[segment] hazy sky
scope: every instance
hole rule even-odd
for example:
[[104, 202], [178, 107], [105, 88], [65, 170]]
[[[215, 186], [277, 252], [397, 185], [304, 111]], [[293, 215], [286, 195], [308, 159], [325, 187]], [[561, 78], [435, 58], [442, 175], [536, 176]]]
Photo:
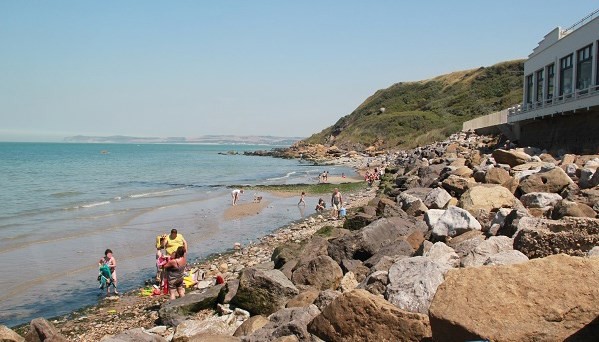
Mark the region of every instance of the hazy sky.
[[558, 26], [567, 27], [599, 7], [596, 1], [519, 0], [487, 1], [474, 0], [454, 1], [149, 1], [36, 1], [0, 0], [0, 140], [47, 140], [72, 135], [197, 136], [207, 134], [306, 136], [321, 130], [350, 112], [375, 91], [401, 81], [420, 80], [457, 70], [488, 66], [501, 61], [526, 57], [547, 32]]

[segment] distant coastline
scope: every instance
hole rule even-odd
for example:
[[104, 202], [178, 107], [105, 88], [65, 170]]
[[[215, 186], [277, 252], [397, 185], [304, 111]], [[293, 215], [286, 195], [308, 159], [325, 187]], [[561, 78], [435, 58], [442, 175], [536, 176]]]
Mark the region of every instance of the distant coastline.
[[288, 137], [266, 136], [246, 136], [224, 135], [207, 135], [196, 137], [138, 137], [117, 135], [113, 136], [90, 136], [78, 135], [63, 138], [63, 142], [74, 143], [159, 143], [182, 144], [219, 144], [242, 145], [267, 145], [288, 146], [304, 138], [301, 137]]

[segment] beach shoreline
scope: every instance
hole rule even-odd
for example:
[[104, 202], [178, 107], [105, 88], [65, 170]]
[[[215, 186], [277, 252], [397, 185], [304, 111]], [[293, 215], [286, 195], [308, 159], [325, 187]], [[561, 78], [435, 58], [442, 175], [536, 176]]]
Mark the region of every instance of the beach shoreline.
[[[102, 323], [107, 319], [114, 320], [119, 320], [121, 314], [130, 317], [131, 308], [140, 307], [156, 307], [166, 300], [167, 296], [147, 297], [138, 297], [139, 292], [143, 287], [139, 283], [139, 287], [124, 294], [118, 300], [106, 299], [94, 305], [84, 307], [68, 314], [51, 318], [52, 323], [64, 334], [71, 339], [78, 341], [100, 338], [107, 334], [114, 334], [127, 328], [138, 326], [151, 327], [157, 318], [157, 312], [138, 311], [139, 320], [127, 321], [123, 320], [122, 324], [108, 326]], [[328, 221], [330, 213], [327, 209], [322, 215], [315, 213], [311, 201], [317, 200], [311, 197], [305, 209], [307, 213], [306, 218], [296, 220], [275, 229], [259, 238], [257, 242], [252, 242], [243, 247], [241, 251], [232, 249], [232, 246], [222, 245], [222, 251], [210, 254], [194, 262], [194, 267], [198, 267], [203, 270], [208, 278], [215, 277], [217, 273], [221, 273], [224, 258], [229, 259], [245, 255], [254, 260], [245, 264], [243, 268], [255, 265], [258, 261], [263, 262], [269, 261], [275, 247], [281, 243], [292, 240], [297, 241], [302, 240], [310, 236], [325, 225], [339, 226], [342, 221]], [[223, 219], [242, 222], [249, 217], [261, 214], [269, 205], [271, 201], [267, 200], [260, 203], [252, 203], [251, 192], [246, 192], [242, 202], [237, 206], [227, 208], [223, 214]], [[363, 205], [374, 196], [374, 188], [363, 188], [353, 194], [344, 194], [351, 202], [347, 209]], [[273, 190], [268, 192], [269, 197], [274, 198], [281, 197], [285, 198], [300, 197], [296, 191], [287, 191]], [[358, 178], [346, 178], [331, 176], [328, 182], [361, 182]], [[16, 325], [16, 331], [23, 333], [28, 329], [28, 324]], [[226, 276], [226, 280], [236, 276], [242, 268], [236, 266], [236, 272]], [[327, 198], [327, 194], [321, 193], [322, 197]], [[365, 192], [370, 195], [364, 197]]]

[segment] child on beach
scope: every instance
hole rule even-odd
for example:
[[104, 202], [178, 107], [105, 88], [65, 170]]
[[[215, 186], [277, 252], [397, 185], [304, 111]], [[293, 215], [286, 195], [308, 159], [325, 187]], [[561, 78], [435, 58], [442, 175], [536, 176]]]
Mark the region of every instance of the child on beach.
[[324, 210], [326, 206], [324, 199], [320, 198], [317, 205], [315, 209], [318, 212], [320, 212]]
[[242, 189], [235, 189], [231, 192], [232, 200], [232, 206], [235, 206], [240, 197], [240, 195], [244, 193], [244, 190]]
[[302, 203], [304, 207], [306, 205], [305, 200], [305, 192], [302, 192], [301, 195], [298, 205], [302, 205]]
[[[118, 295], [119, 293], [117, 290], [117, 285], [116, 264], [116, 260], [113, 255], [113, 253], [110, 249], [106, 249], [105, 252], [105, 256], [99, 260], [99, 266], [106, 265], [109, 267], [111, 275], [111, 280], [115, 289], [114, 293]], [[110, 290], [108, 286], [107, 287], [107, 294], [109, 294]]]

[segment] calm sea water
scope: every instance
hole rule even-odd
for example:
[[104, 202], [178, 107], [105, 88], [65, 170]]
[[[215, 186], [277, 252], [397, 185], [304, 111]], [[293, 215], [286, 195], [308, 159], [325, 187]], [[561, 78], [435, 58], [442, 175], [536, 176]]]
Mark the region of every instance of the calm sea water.
[[[246, 243], [307, 214], [297, 207], [297, 198], [275, 198], [265, 193], [265, 200], [272, 203], [260, 214], [240, 220], [224, 221], [221, 215], [230, 204], [228, 184], [313, 183], [323, 168], [291, 160], [235, 155], [220, 155], [219, 152], [264, 149], [260, 146], [138, 144], [0, 143], [0, 272], [0, 324], [14, 326], [39, 316], [52, 317], [98, 302], [97, 275], [97, 261], [108, 247], [115, 252], [121, 292], [138, 287], [154, 273], [154, 237], [176, 227], [190, 243], [190, 255], [197, 258], [228, 249], [237, 241]], [[351, 174], [352, 170], [341, 167], [326, 167], [333, 174]], [[243, 200], [251, 201], [251, 194], [247, 194]]]

